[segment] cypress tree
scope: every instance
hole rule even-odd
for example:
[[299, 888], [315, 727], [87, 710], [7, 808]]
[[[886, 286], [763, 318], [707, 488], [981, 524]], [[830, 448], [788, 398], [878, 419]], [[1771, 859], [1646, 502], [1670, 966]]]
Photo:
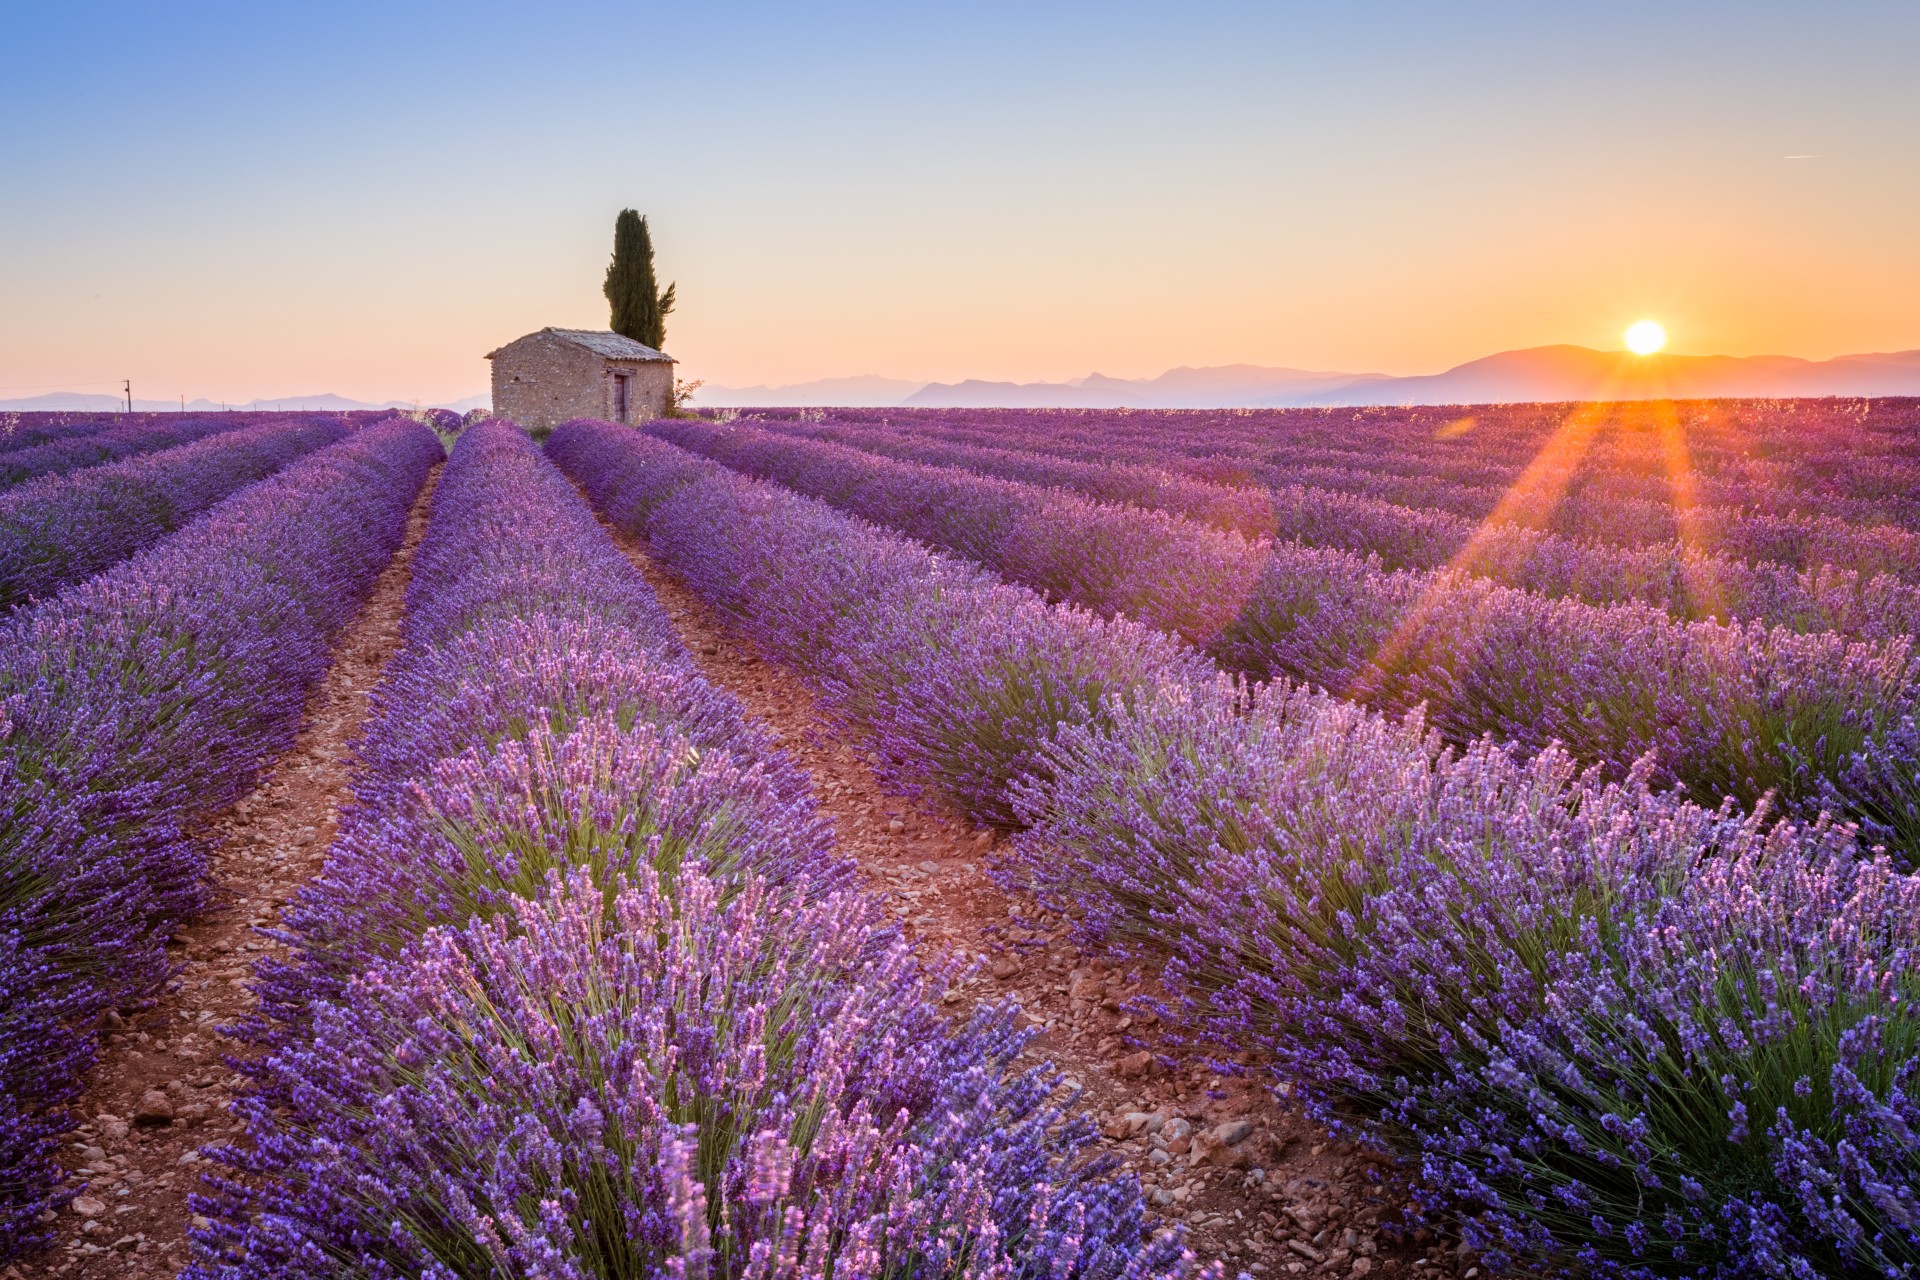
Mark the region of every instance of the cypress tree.
[[657, 350], [664, 348], [665, 318], [674, 307], [675, 287], [671, 283], [663, 294], [659, 292], [653, 263], [653, 250], [646, 218], [631, 209], [622, 210], [616, 219], [614, 251], [607, 271], [603, 291], [610, 304], [612, 330]]

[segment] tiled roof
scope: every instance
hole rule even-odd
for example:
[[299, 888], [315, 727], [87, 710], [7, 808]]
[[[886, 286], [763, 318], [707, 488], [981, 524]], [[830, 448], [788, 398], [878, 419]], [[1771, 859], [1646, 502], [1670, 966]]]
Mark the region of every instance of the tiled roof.
[[[528, 337], [550, 335], [590, 350], [606, 358], [626, 360], [672, 362], [672, 357], [620, 334], [607, 331], [578, 330], [547, 327]], [[489, 360], [499, 354], [497, 350], [488, 354]]]

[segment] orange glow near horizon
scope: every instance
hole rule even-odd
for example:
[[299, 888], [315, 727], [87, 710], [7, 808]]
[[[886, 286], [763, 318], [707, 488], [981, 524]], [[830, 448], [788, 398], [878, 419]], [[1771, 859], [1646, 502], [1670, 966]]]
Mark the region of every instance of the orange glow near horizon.
[[[379, 5], [379, 22], [341, 6], [264, 6], [246, 23], [204, 6], [16, 5], [15, 45], [40, 51], [0, 79], [9, 119], [0, 236], [0, 400], [61, 391], [232, 401], [318, 394], [438, 402], [487, 392], [486, 351], [543, 326], [605, 328], [604, 276], [618, 209], [648, 215], [660, 281], [678, 284], [665, 342], [683, 377], [717, 390], [871, 376], [891, 382], [1052, 381], [1242, 364], [1346, 374], [1431, 375], [1498, 353], [1569, 344], [1615, 355], [1628, 325], [1656, 316], [1671, 334], [1663, 355], [1808, 358], [1920, 349], [1920, 171], [1903, 98], [1920, 7], [1871, 5], [1744, 11], [1736, 32], [1711, 13], [1673, 13], [1654, 39], [1611, 7], [1541, 6], [1522, 23], [1500, 6], [1409, 6], [1389, 24], [1354, 6], [1104, 6], [1094, 22], [1082, 6], [662, 6], [650, 15], [652, 39], [685, 55], [655, 61], [644, 94], [618, 76], [580, 75], [580, 60], [627, 11], [592, 0], [545, 9], [537, 25], [447, 21], [428, 5]], [[440, 66], [513, 67], [499, 91], [449, 95]]]
[[[1419, 641], [1443, 604], [1443, 585], [1462, 577], [1485, 576], [1487, 545], [1501, 527], [1523, 525], [1545, 529], [1609, 418], [1622, 407], [1606, 403], [1606, 391], [1593, 400], [1576, 405], [1521, 472], [1468, 540], [1415, 601], [1374, 655], [1371, 670], [1388, 676], [1418, 660]], [[1691, 550], [1697, 545], [1692, 510], [1696, 503], [1693, 471], [1683, 425], [1671, 400], [1640, 401], [1635, 409], [1653, 414], [1675, 509], [1675, 526], [1682, 546]], [[1689, 572], [1687, 587], [1694, 608], [1718, 613], [1720, 602], [1717, 586], [1703, 569]], [[1348, 696], [1364, 697], [1368, 690], [1351, 687]]]
[[[1532, 254], [1500, 262], [1491, 247], [1463, 244], [1445, 261], [1419, 261], [1413, 250], [1345, 243], [1332, 259], [1383, 263], [1332, 280], [1325, 265], [1292, 263], [1281, 248], [1263, 247], [1227, 267], [1196, 260], [1143, 286], [1114, 267], [1120, 250], [1083, 231], [1076, 243], [1041, 235], [988, 261], [977, 253], [900, 262], [844, 244], [804, 246], [778, 225], [711, 227], [663, 216], [654, 229], [663, 271], [680, 285], [667, 343], [684, 376], [716, 387], [783, 384], [869, 374], [906, 381], [1058, 381], [1095, 372], [1126, 378], [1155, 377], [1170, 369], [1240, 363], [1357, 373], [1430, 374], [1501, 351], [1559, 343], [1619, 351], [1624, 328], [1656, 305], [1689, 354], [1807, 356], [1908, 348], [1920, 343], [1910, 308], [1897, 315], [1883, 294], [1920, 286], [1920, 273], [1889, 272], [1868, 297], [1854, 264], [1805, 265], [1816, 285], [1762, 297], [1748, 262], [1726, 262], [1724, 279], [1663, 260], [1623, 284], [1593, 278], [1618, 265], [1603, 250], [1555, 246], [1555, 257], [1573, 265], [1536, 273]], [[559, 232], [524, 233], [503, 262], [461, 241], [495, 230], [484, 221], [446, 232], [432, 255], [399, 230], [368, 253], [386, 274], [372, 284], [349, 273], [262, 292], [252, 260], [212, 248], [137, 260], [144, 245], [114, 246], [95, 270], [114, 279], [100, 294], [52, 271], [11, 285], [0, 329], [0, 399], [57, 391], [115, 391], [130, 376], [139, 396], [231, 399], [333, 392], [366, 400], [458, 398], [487, 390], [486, 350], [544, 325], [604, 328], [608, 313], [599, 289], [610, 219], [594, 214]], [[1469, 295], [1458, 277], [1478, 271]], [[1168, 319], [1144, 326], [1142, 312]]]
[[[1691, 460], [1689, 429], [1674, 399], [1654, 399], [1608, 404], [1604, 394], [1573, 407], [1464, 545], [1407, 610], [1346, 695], [1363, 699], [1380, 691], [1366, 686], [1420, 661], [1422, 640], [1429, 627], [1458, 621], [1436, 617], [1446, 600], [1442, 589], [1449, 581], [1486, 575], [1491, 568], [1484, 553], [1497, 528], [1516, 525], [1546, 529], [1604, 428], [1656, 435], [1672, 513], [1673, 540], [1684, 554], [1682, 591], [1676, 603], [1687, 617], [1727, 620], [1724, 593], [1715, 571], [1719, 557], [1701, 527], [1697, 475]], [[1436, 438], [1456, 438], [1472, 428], [1473, 418], [1462, 418], [1436, 432]], [[1707, 404], [1708, 426], [1725, 427], [1721, 406]]]

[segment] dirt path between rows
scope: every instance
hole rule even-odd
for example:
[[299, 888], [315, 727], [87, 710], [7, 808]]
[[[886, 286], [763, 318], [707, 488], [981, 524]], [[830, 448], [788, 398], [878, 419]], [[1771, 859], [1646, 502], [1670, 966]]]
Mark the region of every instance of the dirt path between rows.
[[1157, 1025], [1128, 1013], [1127, 1001], [1154, 988], [1076, 947], [1031, 901], [997, 887], [985, 874], [997, 853], [992, 832], [978, 831], [934, 805], [908, 801], [883, 791], [856, 744], [835, 737], [803, 681], [728, 632], [690, 590], [650, 559], [637, 539], [612, 532], [658, 594], [705, 674], [776, 731], [783, 746], [812, 776], [816, 797], [835, 826], [840, 847], [860, 864], [923, 956], [978, 961], [978, 977], [946, 998], [961, 1013], [977, 1002], [1012, 998], [1044, 1031], [1028, 1052], [1054, 1062], [1084, 1093], [1078, 1105], [1101, 1123], [1106, 1147], [1140, 1177], [1158, 1213], [1187, 1224], [1196, 1254], [1257, 1275], [1480, 1277], [1487, 1271], [1447, 1242], [1380, 1230], [1397, 1219], [1408, 1193], [1395, 1173], [1337, 1140], [1248, 1081], [1214, 1074], [1194, 1055], [1162, 1045]]
[[336, 644], [333, 666], [308, 705], [308, 722], [291, 749], [276, 762], [253, 793], [213, 822], [212, 878], [218, 896], [214, 908], [183, 928], [169, 947], [181, 969], [153, 1005], [123, 1018], [115, 1014], [77, 1112], [83, 1122], [66, 1147], [66, 1165], [88, 1188], [58, 1214], [54, 1247], [0, 1275], [55, 1275], [80, 1280], [175, 1275], [189, 1260], [187, 1196], [199, 1186], [199, 1147], [233, 1138], [238, 1128], [226, 1108], [241, 1080], [227, 1069], [224, 1058], [240, 1048], [215, 1029], [239, 1022], [255, 1003], [247, 984], [253, 962], [275, 946], [257, 931], [273, 924], [292, 894], [321, 868], [349, 778], [349, 746], [367, 715], [366, 695], [397, 648], [412, 555], [425, 531], [437, 467], [412, 508], [403, 545], [377, 582], [367, 604]]

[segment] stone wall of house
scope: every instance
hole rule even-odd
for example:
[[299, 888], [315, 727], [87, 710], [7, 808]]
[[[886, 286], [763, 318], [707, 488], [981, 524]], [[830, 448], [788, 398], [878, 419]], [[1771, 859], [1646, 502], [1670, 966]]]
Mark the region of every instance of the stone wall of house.
[[665, 414], [670, 401], [674, 364], [666, 361], [611, 360], [577, 344], [548, 335], [533, 334], [502, 347], [492, 358], [492, 400], [494, 412], [530, 430], [545, 430], [577, 416], [613, 420], [615, 407], [614, 374], [629, 374], [627, 421], [638, 421]]
[[526, 429], [548, 429], [574, 417], [606, 417], [610, 410], [610, 391], [603, 358], [582, 347], [541, 335], [531, 335], [501, 348], [492, 361], [492, 402], [495, 415], [511, 419]]

